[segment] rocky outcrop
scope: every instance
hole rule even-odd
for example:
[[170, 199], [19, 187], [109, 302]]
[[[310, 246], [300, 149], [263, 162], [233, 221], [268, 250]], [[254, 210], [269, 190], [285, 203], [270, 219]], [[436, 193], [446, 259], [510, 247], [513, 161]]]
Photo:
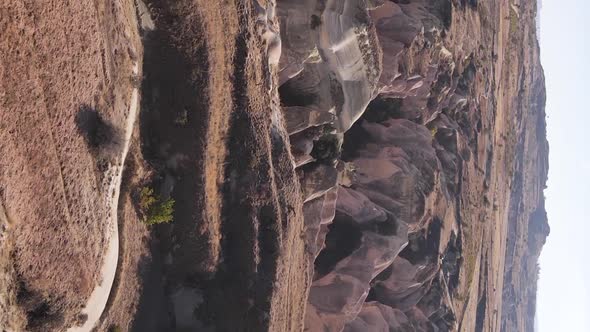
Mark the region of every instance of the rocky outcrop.
[[[519, 159], [537, 150], [541, 157], [528, 163], [533, 173], [542, 175], [534, 183], [545, 183], [544, 120], [532, 136], [524, 130], [524, 123], [542, 121], [544, 101], [523, 97], [522, 91], [541, 90], [542, 86], [510, 80], [511, 72], [498, 71], [495, 30], [504, 23], [499, 15], [504, 9], [495, 2], [485, 3], [458, 1], [311, 1], [299, 2], [282, 0], [277, 3], [283, 49], [280, 61], [280, 94], [296, 164], [301, 170], [304, 192], [307, 253], [314, 264], [314, 276], [309, 295], [305, 324], [308, 331], [443, 331], [476, 329], [490, 318], [503, 301], [490, 284], [502, 263], [491, 261], [489, 251], [498, 250], [496, 229], [506, 222], [504, 211], [513, 211], [514, 217], [533, 213], [530, 225], [543, 216], [542, 209], [519, 211], [509, 208], [540, 194], [542, 187], [529, 188], [535, 194], [506, 195], [508, 186], [518, 183]], [[539, 248], [548, 232], [545, 226], [531, 226], [528, 238], [535, 250], [522, 254], [530, 262], [536, 262]], [[533, 78], [538, 67], [538, 49], [532, 49], [526, 60], [513, 65], [523, 75]], [[498, 109], [526, 108], [534, 103], [542, 110], [537, 114], [507, 111], [500, 117]], [[507, 251], [505, 271], [522, 276], [523, 269], [510, 270], [514, 251]], [[503, 48], [524, 41], [528, 32], [512, 39]], [[523, 138], [528, 145], [517, 151], [508, 148]], [[521, 117], [517, 125], [506, 120], [512, 116]], [[503, 99], [504, 94], [512, 95], [516, 99]]]
[[314, 105], [318, 111], [330, 112], [336, 115], [334, 126], [341, 132], [347, 131], [359, 117], [375, 94], [381, 70], [381, 53], [376, 38], [376, 33], [369, 17], [365, 0], [325, 1], [310, 0], [304, 1], [282, 0], [277, 3], [277, 13], [281, 21], [281, 30], [283, 45], [283, 55], [280, 61], [280, 84], [290, 81], [284, 88], [283, 101], [290, 106], [307, 106]]

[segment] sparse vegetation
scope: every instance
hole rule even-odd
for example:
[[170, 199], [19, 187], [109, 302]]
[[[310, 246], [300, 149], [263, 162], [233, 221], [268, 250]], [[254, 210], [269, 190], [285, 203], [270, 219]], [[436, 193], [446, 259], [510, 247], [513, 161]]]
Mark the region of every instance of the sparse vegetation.
[[339, 157], [340, 151], [341, 143], [339, 139], [336, 135], [329, 134], [324, 136], [314, 143], [314, 147], [311, 153], [312, 157], [321, 162], [331, 163]]
[[511, 6], [510, 11], [510, 17], [509, 15], [510, 23], [510, 34], [512, 35], [518, 31], [518, 17], [516, 11]]
[[404, 115], [401, 109], [402, 105], [402, 98], [394, 98], [378, 97], [370, 103], [366, 111], [362, 117], [366, 120], [372, 122], [380, 123], [389, 119], [394, 119], [403, 118]]
[[114, 325], [109, 328], [109, 332], [123, 332], [122, 328], [116, 325]]
[[466, 280], [466, 285], [470, 286], [473, 281], [474, 276], [477, 262], [477, 256], [478, 252], [477, 248], [469, 248], [464, 254], [464, 267], [467, 275]]
[[143, 77], [142, 77], [139, 75], [132, 75], [130, 78], [130, 80], [132, 87], [137, 88], [135, 89], [140, 89], [142, 84]]
[[178, 112], [174, 120], [174, 123], [179, 126], [184, 126], [188, 124], [188, 111], [185, 109], [181, 110], [183, 111]]
[[173, 219], [175, 201], [172, 198], [164, 199], [155, 195], [153, 189], [146, 186], [141, 189], [140, 196], [140, 200], [139, 204], [146, 224], [151, 225], [171, 222]]
[[88, 315], [82, 313], [78, 315], [76, 321], [77, 326], [81, 326], [86, 323], [86, 322], [88, 319]]
[[54, 330], [63, 325], [65, 321], [63, 312], [58, 310], [52, 310], [52, 303], [37, 292], [29, 290], [24, 283], [20, 282], [16, 299], [18, 303], [26, 313], [28, 322], [26, 330], [31, 332]]
[[438, 128], [437, 127], [433, 127], [431, 130], [430, 128], [431, 136], [434, 138], [436, 135], [438, 131]]

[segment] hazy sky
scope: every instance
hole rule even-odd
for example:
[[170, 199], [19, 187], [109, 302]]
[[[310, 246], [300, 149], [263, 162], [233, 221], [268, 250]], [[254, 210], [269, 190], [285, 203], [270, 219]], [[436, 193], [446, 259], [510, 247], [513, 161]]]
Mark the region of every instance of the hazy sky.
[[590, 133], [590, 0], [543, 0], [541, 15], [541, 58], [546, 77], [547, 92], [548, 138], [550, 146], [548, 187], [545, 193], [547, 199], [546, 204], [551, 232], [541, 255], [541, 268], [537, 308], [538, 327], [540, 332], [590, 332]]

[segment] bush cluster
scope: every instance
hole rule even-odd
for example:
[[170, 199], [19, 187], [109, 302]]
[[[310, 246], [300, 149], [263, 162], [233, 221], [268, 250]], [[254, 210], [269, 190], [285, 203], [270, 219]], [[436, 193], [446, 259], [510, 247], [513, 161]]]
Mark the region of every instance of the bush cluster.
[[139, 204], [142, 212], [144, 215], [144, 222], [149, 225], [168, 223], [173, 220], [174, 208], [175, 201], [172, 198], [164, 199], [155, 195], [153, 189], [148, 187], [143, 187], [140, 193], [140, 200]]

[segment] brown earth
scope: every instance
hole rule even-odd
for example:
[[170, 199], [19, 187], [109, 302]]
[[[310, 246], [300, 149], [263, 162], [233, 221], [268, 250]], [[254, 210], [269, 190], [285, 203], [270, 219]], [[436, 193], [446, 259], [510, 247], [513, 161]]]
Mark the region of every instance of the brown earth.
[[[85, 320], [79, 314], [101, 277], [112, 207], [116, 207], [119, 241], [117, 270], [106, 307], [94, 329], [103, 332], [118, 327], [125, 331], [370, 331], [379, 329], [419, 331], [532, 331], [534, 315], [538, 256], [548, 231], [542, 192], [547, 176], [547, 143], [545, 138], [544, 83], [534, 22], [536, 7], [534, 3], [507, 1], [409, 0], [405, 1], [183, 0], [112, 1], [96, 0], [91, 4], [6, 0], [0, 7], [0, 205], [0, 327], [8, 330], [62, 331]], [[173, 223], [148, 227], [138, 203], [140, 190], [146, 187], [175, 202]], [[126, 161], [118, 158], [133, 87], [141, 91], [141, 111], [135, 124]], [[124, 169], [118, 202], [110, 198], [113, 179]], [[131, 74], [134, 62], [141, 66], [140, 75]]]
[[[138, 56], [139, 41], [135, 21], [135, 10], [132, 2], [98, 1], [93, 5], [71, 2], [35, 2], [4, 0], [0, 6], [0, 26], [3, 32], [0, 42], [0, 165], [0, 194], [10, 224], [8, 235], [14, 267], [13, 281], [6, 286], [17, 288], [16, 299], [22, 312], [29, 316], [28, 330], [41, 330], [71, 324], [96, 284], [104, 252], [105, 234], [109, 210], [108, 198], [104, 197], [110, 179], [105, 170], [119, 163], [115, 156], [119, 148], [116, 135], [127, 116], [132, 77], [131, 64]], [[108, 130], [98, 134], [94, 123], [84, 123], [87, 113], [93, 118], [89, 121], [101, 121]]]

